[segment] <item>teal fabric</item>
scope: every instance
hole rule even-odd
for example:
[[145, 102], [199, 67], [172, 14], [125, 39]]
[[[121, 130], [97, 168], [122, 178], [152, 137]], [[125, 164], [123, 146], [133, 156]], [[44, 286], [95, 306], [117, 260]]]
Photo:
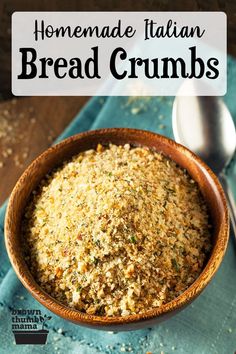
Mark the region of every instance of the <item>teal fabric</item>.
[[[232, 236], [223, 264], [212, 282], [206, 289], [193, 303], [180, 313], [169, 320], [151, 328], [131, 332], [109, 333], [77, 326], [62, 319], [51, 313], [41, 306], [25, 289], [17, 278], [9, 263], [3, 240], [3, 226], [6, 203], [1, 209], [0, 216], [0, 253], [0, 353], [64, 353], [66, 349], [68, 353], [94, 354], [101, 353], [115, 353], [128, 352], [138, 354], [143, 354], [149, 351], [155, 354], [185, 353], [198, 354], [233, 354], [236, 350], [236, 256]], [[173, 98], [165, 97], [146, 98], [133, 100], [126, 97], [112, 97], [108, 98], [94, 97], [84, 108], [60, 137], [58, 141], [78, 132], [104, 127], [134, 127], [154, 131], [172, 138], [171, 119], [171, 114]], [[43, 314], [51, 315], [52, 319], [48, 323], [49, 334], [46, 346], [34, 345], [15, 345], [11, 327], [11, 309], [40, 309]], [[224, 98], [234, 118], [236, 118], [236, 103], [235, 98], [236, 76], [236, 69], [235, 62], [229, 58], [228, 67], [228, 93]], [[233, 186], [235, 185], [236, 165], [233, 161], [227, 172]]]

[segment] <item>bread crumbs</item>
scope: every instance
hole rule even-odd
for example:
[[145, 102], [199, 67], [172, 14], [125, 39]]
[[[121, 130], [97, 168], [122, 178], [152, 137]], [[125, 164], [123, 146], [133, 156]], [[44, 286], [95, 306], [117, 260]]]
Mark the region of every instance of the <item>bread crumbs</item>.
[[64, 304], [91, 315], [124, 316], [135, 314], [158, 307], [174, 299], [186, 290], [198, 277], [204, 266], [211, 247], [211, 233], [207, 208], [197, 184], [191, 178], [188, 173], [171, 160], [161, 154], [144, 147], [131, 147], [127, 144], [123, 146], [111, 145], [105, 148], [100, 143], [95, 150], [90, 150], [80, 153], [47, 175], [34, 192], [26, 208], [22, 228], [22, 237], [25, 247], [25, 257], [30, 269], [36, 280], [46, 292]]

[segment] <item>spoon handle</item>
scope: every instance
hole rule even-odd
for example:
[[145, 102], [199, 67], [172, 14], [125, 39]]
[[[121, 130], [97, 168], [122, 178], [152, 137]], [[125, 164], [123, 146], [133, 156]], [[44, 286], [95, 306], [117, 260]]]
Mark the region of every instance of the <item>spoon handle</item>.
[[234, 237], [236, 238], [236, 206], [233, 194], [231, 190], [228, 182], [226, 177], [224, 173], [221, 173], [219, 176], [220, 181], [225, 192], [226, 197], [228, 204], [231, 222], [232, 229], [234, 233]]

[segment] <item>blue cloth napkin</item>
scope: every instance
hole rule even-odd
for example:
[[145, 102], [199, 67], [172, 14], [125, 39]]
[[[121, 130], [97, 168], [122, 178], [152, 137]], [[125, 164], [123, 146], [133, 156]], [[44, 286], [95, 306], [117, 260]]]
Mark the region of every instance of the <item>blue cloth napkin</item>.
[[[7, 256], [3, 239], [3, 228], [6, 202], [0, 212], [0, 313], [0, 353], [65, 353], [63, 352], [85, 354], [110, 353], [114, 354], [123, 352], [141, 354], [148, 352], [155, 354], [185, 353], [198, 354], [208, 354], [212, 353], [227, 354], [233, 354], [236, 350], [236, 256], [234, 248], [233, 238], [231, 237], [226, 256], [220, 269], [211, 283], [206, 289], [193, 303], [180, 313], [169, 320], [157, 326], [137, 331], [113, 333], [89, 329], [72, 324], [52, 314], [37, 302], [21, 284], [11, 267]], [[154, 131], [172, 138], [171, 117], [173, 98], [167, 97], [141, 98], [115, 97], [106, 98], [100, 97], [94, 97], [75, 118], [70, 125], [58, 139], [58, 141], [78, 132], [104, 127], [132, 127]], [[12, 331], [12, 309], [35, 309], [52, 317], [47, 326], [49, 333], [46, 345], [16, 345]], [[236, 67], [234, 59], [228, 59], [228, 92], [224, 99], [235, 119], [236, 117], [236, 103], [235, 99], [236, 75]], [[233, 161], [227, 172], [233, 186], [235, 185], [236, 165]]]

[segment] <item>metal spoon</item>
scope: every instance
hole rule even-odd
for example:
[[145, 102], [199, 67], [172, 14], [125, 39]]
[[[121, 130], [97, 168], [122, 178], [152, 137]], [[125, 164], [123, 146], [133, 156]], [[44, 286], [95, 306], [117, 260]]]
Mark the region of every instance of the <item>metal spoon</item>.
[[230, 162], [234, 154], [236, 147], [236, 131], [232, 117], [226, 106], [220, 98], [213, 96], [176, 96], [173, 106], [172, 117], [172, 123], [175, 140], [188, 148], [194, 152], [208, 164], [218, 177], [224, 189], [228, 203], [233, 231], [236, 237], [236, 207], [234, 198], [225, 175], [225, 169]]

